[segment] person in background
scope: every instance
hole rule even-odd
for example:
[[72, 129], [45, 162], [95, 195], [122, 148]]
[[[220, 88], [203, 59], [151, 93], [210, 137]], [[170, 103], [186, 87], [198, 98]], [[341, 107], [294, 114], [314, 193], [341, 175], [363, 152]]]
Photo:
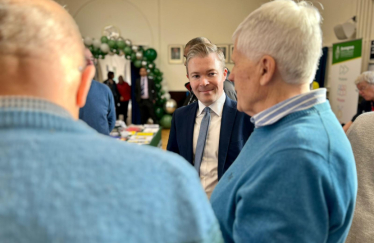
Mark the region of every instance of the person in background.
[[[111, 132], [115, 125], [116, 119], [115, 105], [113, 96], [111, 91], [107, 85], [100, 83], [93, 79], [87, 96], [85, 105], [79, 110], [79, 118], [85, 122], [90, 126], [100, 133], [107, 135]], [[94, 60], [92, 54], [88, 48], [85, 48], [85, 53], [86, 65], [95, 68], [93, 61]]]
[[0, 0], [0, 178], [0, 242], [13, 243], [23, 242], [34, 243], [48, 242], [91, 243], [124, 242], [132, 243], [145, 242], [222, 242], [219, 226], [195, 171], [180, 156], [147, 146], [141, 146], [119, 141], [98, 133], [78, 119], [79, 108], [84, 106], [95, 70], [93, 65], [88, 65], [84, 57], [84, 46], [77, 26], [70, 14], [54, 1], [46, 0]]
[[357, 114], [352, 118], [353, 119], [346, 124], [345, 124], [343, 128], [346, 133], [350, 127], [357, 117], [363, 113], [367, 112], [374, 111], [374, 72], [370, 71], [366, 71], [368, 72], [364, 72], [356, 78], [355, 83], [357, 87], [357, 89], [359, 93], [363, 98], [363, 100], [358, 106]]
[[122, 76], [119, 76], [119, 83], [117, 84], [117, 88], [120, 94], [119, 105], [118, 109], [116, 110], [118, 111], [117, 118], [118, 120], [119, 115], [122, 114], [124, 115], [124, 120], [126, 124], [127, 120], [128, 114], [128, 109], [129, 101], [131, 98], [131, 89], [130, 85], [126, 82], [124, 81]]
[[[188, 53], [191, 47], [192, 47], [197, 44], [206, 43], [211, 43], [210, 40], [204, 37], [197, 37], [193, 39], [192, 39], [185, 45], [184, 52], [184, 57], [185, 59], [184, 64], [186, 67], [186, 61]], [[231, 100], [236, 101], [237, 99], [235, 88], [233, 83], [227, 79], [226, 78], [223, 85], [223, 89], [225, 93]], [[198, 101], [197, 97], [196, 96], [191, 88], [190, 81], [185, 84], [186, 89], [190, 92], [189, 93], [184, 102], [183, 106], [185, 106]], [[229, 74], [229, 71], [226, 67], [226, 69]]]
[[139, 106], [141, 117], [141, 122], [142, 124], [146, 124], [150, 116], [151, 119], [152, 118], [154, 124], [158, 123], [157, 122], [157, 119], [154, 110], [154, 104], [156, 100], [156, 95], [155, 84], [153, 79], [148, 77], [147, 74], [146, 68], [142, 67], [141, 69], [140, 67], [140, 76], [141, 77], [136, 80], [136, 90], [135, 88], [136, 99]]
[[120, 100], [120, 94], [118, 90], [116, 82], [114, 80], [114, 72], [109, 71], [107, 75], [108, 79], [103, 82], [105, 84], [109, 87], [112, 92], [114, 99], [116, 108], [117, 110], [118, 104]]
[[374, 220], [374, 176], [373, 178], [374, 171], [374, 148], [373, 143], [374, 131], [373, 127], [374, 121], [374, 112], [368, 112], [359, 116], [348, 131], [347, 136], [352, 146], [353, 151], [356, 163], [358, 182], [358, 190], [356, 206], [351, 228], [347, 238], [346, 243], [372, 243], [374, 238], [374, 232], [373, 228]]
[[321, 17], [317, 9], [306, 1], [277, 0], [264, 4], [250, 14], [238, 27], [233, 35], [234, 49], [232, 58], [235, 64], [229, 79], [235, 82], [238, 99], [238, 110], [250, 115], [255, 129], [235, 161], [221, 178], [212, 194], [211, 200], [212, 206], [220, 223], [225, 243], [260, 242], [310, 242], [343, 243], [347, 237], [352, 220], [355, 206], [357, 189], [357, 178], [354, 158], [350, 144], [341, 126], [326, 99], [326, 89], [310, 90], [310, 84], [313, 80], [322, 51]]
[[188, 54], [186, 64], [187, 77], [188, 77], [193, 91], [199, 101], [178, 109], [174, 113], [167, 148], [167, 150], [172, 151], [179, 154], [192, 164], [200, 175], [200, 180], [209, 199], [212, 192], [222, 176], [232, 164], [234, 162], [254, 128], [249, 116], [237, 110], [237, 103], [226, 96], [223, 90], [223, 84], [226, 79], [227, 71], [225, 68], [224, 55], [215, 45], [208, 43], [203, 43], [192, 46]]

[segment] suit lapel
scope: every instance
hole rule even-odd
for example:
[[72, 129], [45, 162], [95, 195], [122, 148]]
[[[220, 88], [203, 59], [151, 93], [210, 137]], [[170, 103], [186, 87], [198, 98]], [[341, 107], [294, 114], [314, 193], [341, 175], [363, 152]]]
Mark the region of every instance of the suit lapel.
[[193, 140], [194, 128], [197, 111], [198, 106], [198, 102], [196, 102], [192, 104], [191, 107], [186, 113], [185, 121], [187, 122], [185, 132], [185, 137], [187, 142], [186, 145], [187, 157], [187, 161], [193, 164]]
[[227, 96], [226, 99], [223, 109], [221, 122], [220, 135], [219, 145], [218, 162], [218, 175], [222, 175], [223, 173], [224, 165], [226, 161], [229, 145], [231, 141], [231, 136], [236, 116], [237, 109], [236, 108], [231, 100]]

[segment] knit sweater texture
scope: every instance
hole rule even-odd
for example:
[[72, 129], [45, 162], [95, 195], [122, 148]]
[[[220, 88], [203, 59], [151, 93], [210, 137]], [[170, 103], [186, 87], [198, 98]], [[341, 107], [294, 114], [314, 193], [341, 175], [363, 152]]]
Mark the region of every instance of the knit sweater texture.
[[374, 145], [373, 141], [374, 135], [374, 131], [373, 127], [374, 121], [374, 111], [360, 115], [354, 122], [347, 134], [348, 138], [351, 143], [356, 163], [358, 182], [358, 190], [356, 208], [351, 228], [346, 243], [370, 243], [374, 242]]
[[263, 242], [288, 242], [343, 243], [347, 236], [353, 215], [357, 189], [357, 182], [355, 165], [352, 150], [348, 140], [328, 103], [324, 102], [306, 110], [291, 113], [272, 125], [256, 128], [243, 148], [237, 159], [221, 179], [213, 192], [211, 199], [212, 205], [221, 226], [222, 233], [226, 243]]
[[32, 111], [22, 107], [0, 108], [0, 242], [8, 243], [25, 242], [37, 243], [50, 242], [89, 243], [132, 242], [222, 242], [219, 226], [195, 170], [181, 157], [171, 153], [147, 146], [133, 145], [99, 134], [84, 123], [71, 118], [55, 115], [47, 111]]

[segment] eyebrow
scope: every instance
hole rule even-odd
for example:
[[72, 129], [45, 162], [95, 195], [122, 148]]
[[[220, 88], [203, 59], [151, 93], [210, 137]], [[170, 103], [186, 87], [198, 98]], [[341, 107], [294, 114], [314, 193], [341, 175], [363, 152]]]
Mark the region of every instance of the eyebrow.
[[[211, 70], [207, 70], [206, 73], [208, 73], [214, 71], [219, 71], [215, 69], [209, 69]], [[190, 76], [191, 75], [196, 74], [200, 74], [200, 72], [191, 72]]]

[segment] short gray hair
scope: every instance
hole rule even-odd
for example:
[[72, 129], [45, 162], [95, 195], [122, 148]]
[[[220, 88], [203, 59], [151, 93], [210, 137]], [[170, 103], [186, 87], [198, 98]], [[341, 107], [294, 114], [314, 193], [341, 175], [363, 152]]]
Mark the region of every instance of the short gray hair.
[[366, 71], [361, 74], [356, 78], [355, 83], [356, 85], [362, 82], [366, 82], [370, 84], [374, 84], [374, 72], [370, 71]]
[[317, 9], [310, 4], [304, 1], [295, 2], [291, 0], [275, 0], [265, 4], [250, 14], [238, 27], [233, 36], [233, 42], [237, 41], [236, 48], [248, 58], [256, 62], [265, 55], [269, 55], [274, 58], [279, 68], [280, 73], [284, 81], [290, 84], [299, 84], [313, 81], [314, 76], [318, 66], [319, 59], [322, 54], [322, 32], [320, 27], [321, 17]]
[[222, 69], [224, 70], [225, 68], [225, 60], [223, 52], [219, 49], [218, 49], [216, 45], [209, 43], [201, 43], [192, 46], [187, 55], [186, 65], [187, 75], [188, 73], [188, 64], [191, 59], [195, 57], [201, 57], [203, 58], [207, 56], [212, 53], [214, 53], [218, 56], [217, 57], [221, 64]]

